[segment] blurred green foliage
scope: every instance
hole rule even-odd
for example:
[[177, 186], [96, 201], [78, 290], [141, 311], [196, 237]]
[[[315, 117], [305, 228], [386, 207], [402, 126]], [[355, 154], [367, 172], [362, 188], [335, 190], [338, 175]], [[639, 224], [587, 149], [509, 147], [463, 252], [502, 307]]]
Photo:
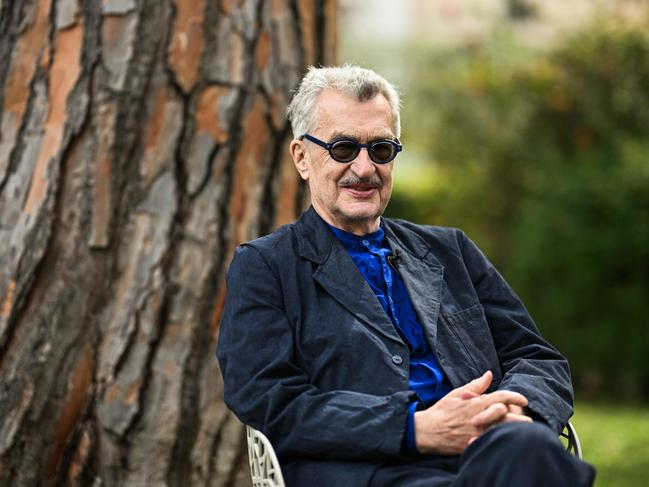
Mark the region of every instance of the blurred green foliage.
[[395, 192], [387, 214], [432, 224], [461, 226], [485, 251], [524, 300], [545, 336], [570, 359], [575, 383], [582, 391], [649, 398], [649, 29], [634, 28], [615, 21], [600, 21], [547, 52], [523, 50], [502, 37], [486, 44], [440, 53], [425, 51], [410, 54], [414, 59], [402, 89], [406, 96], [403, 115], [404, 145], [412, 157], [397, 171]]
[[603, 404], [578, 401], [574, 416], [571, 421], [576, 428], [582, 445], [584, 460], [596, 466], [597, 474], [595, 485], [605, 487], [635, 487], [647, 484], [647, 472], [649, 472], [649, 452], [647, 448], [649, 435], [649, 409], [627, 406], [618, 404]]

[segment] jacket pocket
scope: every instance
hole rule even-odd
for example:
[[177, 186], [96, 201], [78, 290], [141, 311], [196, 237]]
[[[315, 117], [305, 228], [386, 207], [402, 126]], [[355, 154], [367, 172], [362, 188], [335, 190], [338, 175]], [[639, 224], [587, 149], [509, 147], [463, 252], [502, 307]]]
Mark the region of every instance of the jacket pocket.
[[494, 375], [492, 385], [489, 389], [494, 389], [499, 383], [502, 377], [498, 356], [487, 320], [481, 303], [451, 314], [440, 313], [441, 320], [455, 340], [455, 353], [463, 354], [473, 366], [477, 375], [481, 375], [487, 370], [491, 370]]

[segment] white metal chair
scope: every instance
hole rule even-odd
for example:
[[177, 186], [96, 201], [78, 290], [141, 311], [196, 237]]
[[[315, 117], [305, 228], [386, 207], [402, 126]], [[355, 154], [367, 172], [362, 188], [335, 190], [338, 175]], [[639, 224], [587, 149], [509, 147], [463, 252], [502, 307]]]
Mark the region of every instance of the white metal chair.
[[264, 434], [250, 426], [246, 426], [249, 461], [253, 487], [285, 487], [285, 484], [278, 459], [270, 442]]
[[[253, 483], [253, 487], [285, 487], [280, 465], [271, 443], [265, 435], [259, 431], [249, 426], [246, 426], [250, 469]], [[567, 450], [572, 453], [578, 458], [582, 459], [582, 448], [576, 430], [572, 424], [568, 422], [560, 436], [567, 439]]]
[[568, 422], [562, 431], [560, 436], [567, 439], [567, 450], [573, 453], [577, 458], [582, 459], [582, 449], [578, 435], [576, 430], [572, 424]]

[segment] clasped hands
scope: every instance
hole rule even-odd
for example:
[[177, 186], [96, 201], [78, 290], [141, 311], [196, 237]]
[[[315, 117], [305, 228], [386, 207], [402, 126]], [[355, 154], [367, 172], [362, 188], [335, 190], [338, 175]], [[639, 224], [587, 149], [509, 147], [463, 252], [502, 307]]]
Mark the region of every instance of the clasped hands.
[[480, 377], [453, 390], [429, 408], [415, 413], [414, 418], [416, 441], [419, 452], [450, 455], [463, 453], [467, 446], [493, 425], [508, 422], [532, 422], [531, 418], [525, 415], [523, 409], [528, 403], [527, 399], [521, 394], [512, 391], [500, 390], [485, 394], [493, 378], [492, 372], [488, 371]]

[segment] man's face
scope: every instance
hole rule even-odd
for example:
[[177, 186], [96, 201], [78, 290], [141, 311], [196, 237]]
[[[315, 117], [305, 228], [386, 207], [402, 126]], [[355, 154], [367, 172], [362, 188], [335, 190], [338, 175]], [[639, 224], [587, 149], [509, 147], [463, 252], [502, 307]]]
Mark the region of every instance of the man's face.
[[[386, 164], [376, 164], [369, 158], [367, 150], [363, 148], [355, 159], [348, 163], [339, 163], [332, 159], [326, 149], [305, 139], [291, 142], [291, 153], [299, 173], [309, 184], [312, 205], [321, 217], [330, 224], [347, 231], [361, 235], [378, 229], [380, 216], [384, 211], [391, 196], [393, 160]], [[349, 138], [361, 143], [367, 143], [379, 139], [395, 139], [389, 103], [383, 95], [378, 95], [369, 100], [361, 102], [333, 90], [325, 90], [317, 97], [317, 127], [309, 134], [328, 143], [339, 138]]]

